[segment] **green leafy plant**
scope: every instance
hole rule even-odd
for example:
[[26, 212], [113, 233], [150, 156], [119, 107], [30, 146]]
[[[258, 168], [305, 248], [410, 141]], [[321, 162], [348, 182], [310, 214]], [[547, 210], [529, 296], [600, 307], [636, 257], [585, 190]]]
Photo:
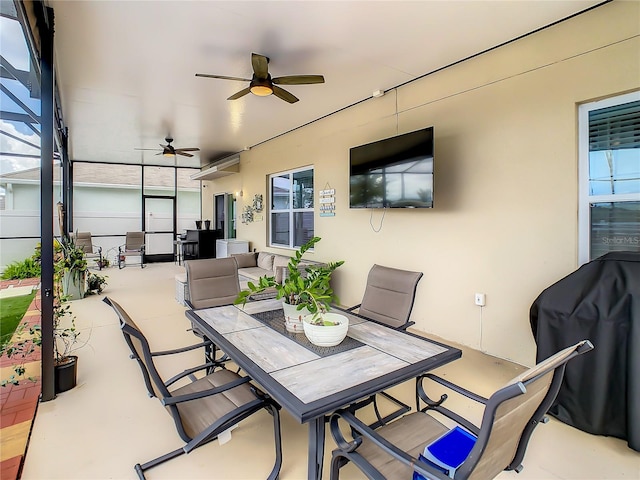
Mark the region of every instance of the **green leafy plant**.
[[106, 257], [102, 257], [102, 259], [97, 258], [95, 259], [94, 260], [99, 268], [107, 268], [110, 266], [110, 262]]
[[[75, 322], [76, 317], [72, 313], [69, 303], [70, 297], [63, 292], [62, 277], [66, 272], [85, 272], [88, 264], [84, 258], [84, 252], [76, 246], [71, 239], [63, 239], [62, 242], [54, 242], [55, 253], [54, 276], [53, 334], [54, 340], [54, 365], [61, 365], [70, 361], [71, 354], [76, 348], [80, 332], [76, 329]], [[12, 367], [13, 372], [7, 379], [0, 379], [0, 385], [5, 386], [9, 384], [18, 385], [26, 372], [25, 363], [30, 355], [42, 344], [41, 325], [29, 326], [27, 322], [22, 322], [17, 328], [11, 342], [6, 345], [5, 355], [18, 361]], [[36, 380], [32, 377], [27, 377], [31, 382]], [[79, 281], [84, 281], [84, 276], [79, 279]]]
[[69, 361], [69, 358], [81, 333], [76, 329], [75, 322], [76, 317], [70, 312], [69, 297], [62, 294], [60, 285], [55, 287], [58, 289], [58, 295], [54, 302], [53, 315], [54, 356], [54, 364], [61, 365]]
[[13, 262], [7, 265], [2, 275], [2, 280], [15, 279], [23, 279], [40, 277], [41, 273], [41, 264], [31, 257], [24, 260]]
[[106, 278], [109, 278], [106, 276], [102, 276], [96, 273], [90, 272], [87, 278], [87, 295], [94, 294], [101, 294], [104, 288], [107, 284]]
[[294, 256], [290, 259], [287, 265], [288, 274], [281, 283], [277, 283], [274, 276], [264, 276], [259, 278], [258, 283], [248, 282], [247, 289], [240, 292], [234, 303], [244, 305], [251, 295], [260, 293], [269, 288], [276, 288], [278, 298], [291, 305], [297, 305], [297, 310], [301, 310], [306, 307], [310, 313], [315, 314], [328, 311], [331, 304], [338, 300], [330, 285], [331, 278], [333, 271], [342, 265], [345, 261], [332, 262], [325, 264], [310, 264], [301, 269], [302, 255], [322, 239], [318, 237], [313, 237], [296, 251]]
[[[6, 378], [0, 379], [0, 386], [4, 387], [10, 384], [15, 385], [19, 385], [26, 372], [25, 364], [28, 357], [36, 351], [41, 345], [41, 331], [39, 325], [30, 326], [27, 322], [23, 322], [18, 325], [13, 336], [13, 341], [7, 344], [3, 353], [9, 358], [18, 360], [12, 366], [13, 373]], [[37, 380], [33, 377], [27, 377], [27, 380], [34, 382]]]
[[77, 246], [71, 237], [63, 237], [60, 243], [60, 250], [55, 259], [55, 269], [57, 273], [70, 273], [79, 277], [80, 274], [87, 271], [88, 266], [84, 250], [80, 247]]

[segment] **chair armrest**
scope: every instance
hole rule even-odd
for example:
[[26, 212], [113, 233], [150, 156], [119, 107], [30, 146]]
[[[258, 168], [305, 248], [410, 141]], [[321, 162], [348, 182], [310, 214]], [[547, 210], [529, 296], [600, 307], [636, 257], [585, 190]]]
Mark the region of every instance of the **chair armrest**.
[[180, 373], [175, 375], [166, 381], [165, 380], [164, 385], [168, 387], [179, 380], [196, 372], [202, 370], [207, 370], [211, 368], [215, 368], [217, 366], [214, 362], [209, 362], [204, 364], [184, 370]]
[[218, 387], [188, 394], [162, 399], [161, 403], [165, 406], [173, 405], [202, 398], [221, 393], [243, 384], [248, 383], [251, 379], [245, 376], [232, 381]]
[[[469, 398], [479, 403], [486, 404], [488, 399], [444, 379], [433, 374], [428, 373], [420, 376], [417, 379], [418, 384], [420, 385], [419, 392], [422, 392], [427, 399], [428, 397], [422, 386], [422, 383], [425, 378], [427, 378], [448, 388], [453, 391]], [[424, 398], [425, 403], [429, 403]]]
[[[429, 397], [424, 389], [423, 382], [425, 378], [429, 379], [450, 389], [453, 391], [484, 405], [487, 403], [487, 399], [432, 374], [424, 374], [416, 379], [416, 395], [419, 399], [417, 405], [418, 410], [424, 412], [431, 410], [435, 411], [454, 421], [474, 434], [478, 436], [480, 431], [479, 427], [455, 412], [443, 406], [444, 401], [448, 398], [448, 394], [442, 394], [439, 400], [435, 401]], [[420, 409], [419, 400], [421, 400], [427, 405]]]
[[208, 340], [203, 342], [175, 349], [155, 352], [151, 352], [151, 356], [157, 356], [170, 355], [174, 354], [187, 352], [196, 349], [212, 345], [211, 341]]
[[[428, 479], [450, 480], [448, 476], [429, 465], [408, 454], [391, 443], [375, 431], [359, 420], [351, 413], [345, 410], [338, 410], [330, 417], [330, 430], [339, 449], [351, 454], [352, 455], [357, 454], [357, 449], [362, 444], [362, 439], [356, 436], [352, 441], [348, 441], [344, 436], [338, 422], [341, 417], [359, 436], [366, 438], [380, 449]], [[369, 464], [370, 469], [375, 470], [373, 466]], [[360, 461], [365, 461], [362, 457]]]

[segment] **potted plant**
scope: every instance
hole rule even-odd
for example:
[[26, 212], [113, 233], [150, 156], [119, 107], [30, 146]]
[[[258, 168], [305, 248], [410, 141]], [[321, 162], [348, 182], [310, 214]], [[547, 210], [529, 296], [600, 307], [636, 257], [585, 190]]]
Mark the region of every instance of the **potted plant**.
[[[76, 385], [77, 371], [77, 356], [71, 354], [76, 348], [80, 334], [75, 325], [75, 317], [71, 312], [69, 302], [70, 296], [65, 294], [64, 290], [65, 286], [64, 277], [75, 269], [68, 266], [72, 263], [78, 271], [86, 271], [86, 260], [84, 270], [82, 270], [82, 264], [72, 242], [68, 243], [64, 241], [54, 245], [55, 249], [56, 263], [54, 270], [54, 299], [53, 312], [54, 368], [55, 392], [59, 393], [68, 390]], [[40, 325], [30, 325], [26, 322], [21, 322], [4, 352], [8, 357], [17, 360], [12, 366], [12, 372], [7, 378], [0, 379], [0, 385], [5, 386], [9, 384], [19, 385], [26, 372], [25, 364], [29, 358], [42, 344], [42, 334]], [[35, 377], [25, 377], [30, 381], [36, 381]], [[103, 278], [100, 287], [106, 283]]]
[[75, 349], [74, 347], [78, 340], [80, 333], [76, 328], [75, 323], [75, 316], [70, 312], [69, 297], [62, 294], [60, 282], [57, 282], [56, 288], [59, 294], [54, 297], [53, 322], [54, 350], [54, 376], [55, 392], [58, 393], [66, 391], [76, 386], [77, 372], [77, 363], [78, 357], [71, 354]]
[[288, 331], [301, 333], [303, 329], [302, 318], [307, 315], [312, 314], [316, 315], [329, 310], [331, 303], [336, 302], [337, 298], [330, 285], [331, 276], [334, 270], [342, 265], [344, 261], [333, 262], [326, 264], [310, 264], [301, 269], [302, 256], [317, 243], [322, 239], [319, 237], [313, 237], [298, 249], [287, 265], [287, 271], [288, 275], [284, 276], [281, 283], [277, 283], [274, 276], [262, 276], [256, 285], [252, 281], [247, 284], [247, 289], [240, 292], [235, 303], [244, 305], [251, 295], [259, 293], [269, 288], [275, 288], [277, 292], [277, 298], [283, 300], [283, 309], [285, 313], [285, 325]]
[[87, 278], [86, 295], [97, 294], [101, 294], [104, 288], [107, 284], [106, 278], [109, 278], [106, 276], [102, 276], [93, 272], [89, 272]]
[[57, 243], [56, 247], [54, 271], [60, 275], [59, 279], [62, 285], [62, 295], [70, 299], [80, 299], [84, 297], [86, 290], [86, 278], [88, 268], [84, 250], [76, 245], [71, 237], [65, 236]]

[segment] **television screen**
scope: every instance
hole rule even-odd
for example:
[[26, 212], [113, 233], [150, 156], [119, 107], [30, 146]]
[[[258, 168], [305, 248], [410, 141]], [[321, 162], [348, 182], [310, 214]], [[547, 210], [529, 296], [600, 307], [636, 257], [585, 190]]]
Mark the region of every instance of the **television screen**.
[[433, 208], [434, 143], [433, 138], [433, 127], [416, 131], [355, 147], [350, 149], [350, 208]]

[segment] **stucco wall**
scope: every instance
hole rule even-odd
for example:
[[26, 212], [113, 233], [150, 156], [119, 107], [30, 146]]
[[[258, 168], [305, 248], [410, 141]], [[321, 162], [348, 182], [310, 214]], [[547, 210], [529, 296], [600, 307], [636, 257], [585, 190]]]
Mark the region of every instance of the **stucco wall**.
[[[587, 13], [394, 90], [268, 142], [242, 154], [239, 174], [208, 182], [203, 192], [203, 218], [212, 217], [212, 194], [242, 191], [238, 211], [258, 193], [267, 195], [267, 174], [307, 165], [314, 165], [316, 193], [327, 184], [336, 189], [336, 217], [315, 217], [315, 234], [323, 238], [313, 255], [318, 260], [347, 260], [336, 274], [336, 289], [344, 306], [360, 302], [369, 268], [374, 263], [424, 272], [412, 316], [417, 328], [526, 365], [534, 364], [535, 346], [529, 326], [529, 307], [540, 291], [577, 268], [577, 161], [577, 107], [580, 103], [640, 88], [640, 2], [614, 2]], [[435, 208], [431, 210], [401, 210], [377, 211], [348, 209], [348, 153], [350, 147], [433, 125], [435, 129]], [[238, 238], [247, 239], [256, 249], [265, 249], [267, 225], [266, 219], [248, 225], [238, 224]], [[487, 304], [483, 309], [474, 305], [474, 292], [486, 292]], [[376, 234], [369, 223], [383, 228]]]

